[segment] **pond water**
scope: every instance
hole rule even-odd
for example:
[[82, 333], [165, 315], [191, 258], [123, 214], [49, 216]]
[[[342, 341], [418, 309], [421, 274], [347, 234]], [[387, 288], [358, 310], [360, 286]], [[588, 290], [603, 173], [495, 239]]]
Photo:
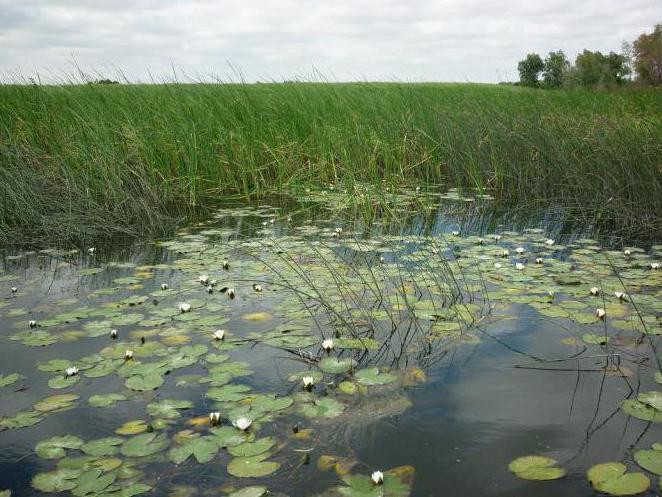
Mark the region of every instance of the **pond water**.
[[[54, 494], [103, 497], [236, 495], [343, 496], [549, 496], [594, 495], [593, 486], [608, 493], [655, 495], [662, 466], [662, 399], [657, 348], [662, 328], [662, 245], [623, 247], [607, 239], [591, 239], [590, 226], [572, 225], [556, 210], [528, 214], [493, 208], [490, 198], [466, 197], [453, 190], [443, 195], [408, 192], [385, 204], [350, 203], [336, 191], [304, 193], [299, 200], [224, 207], [206, 220], [172, 234], [170, 239], [148, 244], [98, 246], [85, 251], [55, 249], [30, 252], [5, 252], [0, 277], [0, 495], [27, 496]], [[384, 471], [383, 484], [370, 482], [373, 471]], [[217, 411], [221, 422], [209, 421]]]

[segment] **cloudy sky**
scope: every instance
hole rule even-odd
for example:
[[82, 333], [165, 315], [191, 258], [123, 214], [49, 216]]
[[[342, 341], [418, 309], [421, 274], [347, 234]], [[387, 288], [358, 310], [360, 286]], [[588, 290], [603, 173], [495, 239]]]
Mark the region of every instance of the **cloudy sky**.
[[120, 69], [132, 81], [173, 76], [173, 67], [179, 78], [209, 78], [210, 73], [224, 79], [240, 73], [247, 81], [300, 78], [310, 79], [315, 71], [328, 80], [376, 80], [486, 82], [516, 79], [516, 62], [531, 50], [543, 53], [561, 48], [572, 58], [583, 48], [605, 51], [619, 51], [623, 40], [633, 40], [641, 32], [650, 31], [656, 22], [662, 22], [662, 0], [278, 0], [0, 0], [0, 78], [5, 80], [17, 74], [56, 78], [72, 71], [75, 63], [85, 71], [95, 71], [111, 77]]

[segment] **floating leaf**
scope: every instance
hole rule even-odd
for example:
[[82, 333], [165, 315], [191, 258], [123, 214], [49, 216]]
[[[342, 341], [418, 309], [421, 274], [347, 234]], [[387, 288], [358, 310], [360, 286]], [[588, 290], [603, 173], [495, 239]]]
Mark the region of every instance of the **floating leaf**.
[[622, 410], [632, 416], [647, 421], [658, 422], [662, 422], [662, 412], [644, 403], [634, 399], [624, 400], [621, 406]]
[[32, 486], [39, 491], [53, 493], [58, 493], [66, 490], [70, 490], [76, 487], [77, 483], [76, 479], [80, 476], [81, 472], [80, 470], [70, 469], [60, 469], [50, 472], [40, 473], [35, 476], [32, 481]]
[[634, 459], [638, 465], [647, 470], [658, 475], [662, 475], [662, 448], [658, 444], [653, 446], [653, 450], [640, 450], [634, 453]]
[[267, 487], [259, 486], [248, 486], [250, 487], [245, 487], [241, 489], [231, 493], [228, 497], [262, 497], [268, 493]]
[[74, 394], [61, 394], [48, 397], [39, 402], [34, 406], [37, 411], [46, 412], [56, 411], [73, 407], [73, 402], [79, 398], [79, 396]]
[[180, 409], [189, 409], [193, 407], [193, 403], [186, 400], [166, 399], [156, 403], [148, 404], [146, 408], [148, 413], [152, 416], [168, 419], [174, 419], [179, 417], [182, 415], [177, 411]]
[[41, 441], [36, 445], [35, 450], [38, 456], [45, 459], [55, 459], [65, 457], [65, 449], [78, 449], [83, 445], [83, 441], [80, 438], [70, 435], [64, 436], [57, 436]]
[[262, 477], [273, 473], [279, 469], [280, 465], [278, 462], [264, 461], [270, 455], [267, 453], [249, 457], [238, 457], [231, 460], [227, 467], [228, 474], [238, 477]]
[[106, 407], [114, 405], [117, 401], [124, 401], [128, 399], [125, 395], [117, 393], [110, 393], [108, 394], [103, 394], [95, 395], [91, 396], [88, 400], [89, 404], [95, 407], [100, 407], [98, 408]]
[[270, 437], [259, 439], [253, 442], [248, 442], [229, 448], [228, 451], [232, 456], [246, 457], [255, 456], [263, 453], [269, 450], [275, 444], [275, 440]]
[[8, 386], [14, 383], [20, 379], [21, 375], [17, 373], [16, 373], [11, 374], [6, 376], [0, 375], [0, 388]]
[[206, 463], [212, 460], [218, 452], [219, 446], [217, 437], [213, 436], [206, 436], [192, 439], [187, 441], [182, 445], [171, 448], [169, 452], [169, 458], [176, 464], [180, 464], [193, 455], [199, 464]]
[[248, 392], [252, 389], [246, 385], [236, 384], [232, 384], [217, 388], [209, 389], [206, 395], [207, 397], [220, 402], [237, 402], [250, 396]]
[[353, 359], [340, 359], [332, 357], [325, 357], [320, 361], [319, 366], [321, 370], [325, 373], [333, 374], [337, 374], [344, 373], [349, 371], [357, 365], [356, 361]]
[[61, 389], [69, 387], [77, 383], [80, 379], [80, 375], [75, 375], [73, 376], [58, 376], [51, 378], [48, 382], [48, 387], [55, 389]]
[[101, 457], [106, 456], [111, 456], [117, 454], [119, 451], [119, 447], [124, 441], [124, 439], [117, 437], [106, 437], [89, 441], [80, 447], [83, 452], [89, 456]]
[[370, 386], [375, 385], [382, 385], [390, 383], [395, 381], [395, 376], [387, 373], [381, 373], [377, 367], [371, 367], [356, 371], [355, 376], [361, 384]]
[[122, 455], [129, 457], [142, 457], [154, 454], [166, 448], [169, 442], [167, 437], [165, 434], [145, 433], [144, 434], [138, 435], [124, 442], [121, 448]]
[[119, 428], [115, 430], [115, 433], [122, 435], [132, 435], [142, 433], [147, 431], [147, 425], [145, 421], [141, 420], [133, 420], [125, 423]]
[[112, 473], [105, 473], [100, 470], [92, 470], [82, 474], [78, 479], [76, 488], [72, 490], [72, 494], [79, 497], [82, 497], [89, 494], [96, 494], [104, 490], [112, 484], [116, 480], [116, 475]]
[[8, 418], [4, 418], [0, 419], [0, 426], [10, 429], [14, 429], [32, 426], [40, 422], [44, 419], [41, 412], [33, 411], [24, 411], [17, 413], [14, 417]]
[[222, 427], [212, 428], [211, 433], [216, 437], [219, 447], [224, 448], [235, 446], [239, 445], [251, 439], [252, 435], [247, 434], [239, 431], [233, 427], [224, 426]]
[[553, 480], [565, 476], [566, 472], [564, 469], [556, 467], [557, 461], [547, 457], [533, 455], [529, 456], [520, 457], [512, 461], [509, 465], [509, 470], [514, 473], [517, 477], [527, 480]]
[[343, 411], [345, 406], [340, 402], [332, 398], [328, 398], [317, 399], [313, 402], [304, 404], [298, 409], [303, 415], [314, 418], [319, 417], [333, 418], [339, 416]]
[[164, 377], [158, 374], [148, 374], [146, 375], [134, 375], [129, 377], [125, 382], [125, 386], [131, 390], [142, 391], [146, 391], [153, 390], [159, 387], [165, 382]]
[[639, 393], [638, 398], [639, 401], [657, 410], [658, 411], [662, 411], [662, 392], [654, 391], [645, 392]]
[[626, 473], [627, 469], [624, 464], [616, 462], [609, 462], [596, 465], [589, 469], [587, 474], [589, 482], [596, 490], [613, 495], [634, 495], [645, 492], [650, 487], [650, 481], [648, 477], [642, 473]]

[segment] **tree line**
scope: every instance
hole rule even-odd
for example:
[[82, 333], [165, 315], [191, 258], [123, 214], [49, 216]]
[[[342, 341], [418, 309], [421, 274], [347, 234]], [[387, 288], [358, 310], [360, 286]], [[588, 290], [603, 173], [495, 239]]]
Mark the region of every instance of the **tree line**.
[[624, 42], [620, 54], [612, 51], [607, 54], [597, 51], [584, 50], [578, 54], [573, 65], [562, 50], [551, 52], [543, 59], [538, 53], [530, 53], [517, 64], [521, 85], [546, 88], [579, 87], [614, 87], [635, 81], [641, 85], [662, 86], [662, 23], [656, 25], [652, 33], [642, 34], [632, 43]]

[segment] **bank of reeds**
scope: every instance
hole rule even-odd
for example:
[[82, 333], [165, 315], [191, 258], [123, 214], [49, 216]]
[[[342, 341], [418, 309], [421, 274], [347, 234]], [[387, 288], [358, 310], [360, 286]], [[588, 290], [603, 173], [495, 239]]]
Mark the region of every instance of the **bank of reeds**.
[[519, 87], [463, 84], [293, 83], [289, 84], [34, 85], [0, 85], [0, 241], [57, 239], [75, 241], [116, 232], [136, 236], [161, 230], [166, 220], [189, 213], [196, 206], [229, 195], [255, 197], [293, 184], [361, 181], [394, 185], [443, 183], [488, 189], [499, 198], [529, 203], [553, 202], [589, 215], [654, 230], [662, 228], [662, 93], [656, 90], [605, 92], [583, 91], [539, 91]]

